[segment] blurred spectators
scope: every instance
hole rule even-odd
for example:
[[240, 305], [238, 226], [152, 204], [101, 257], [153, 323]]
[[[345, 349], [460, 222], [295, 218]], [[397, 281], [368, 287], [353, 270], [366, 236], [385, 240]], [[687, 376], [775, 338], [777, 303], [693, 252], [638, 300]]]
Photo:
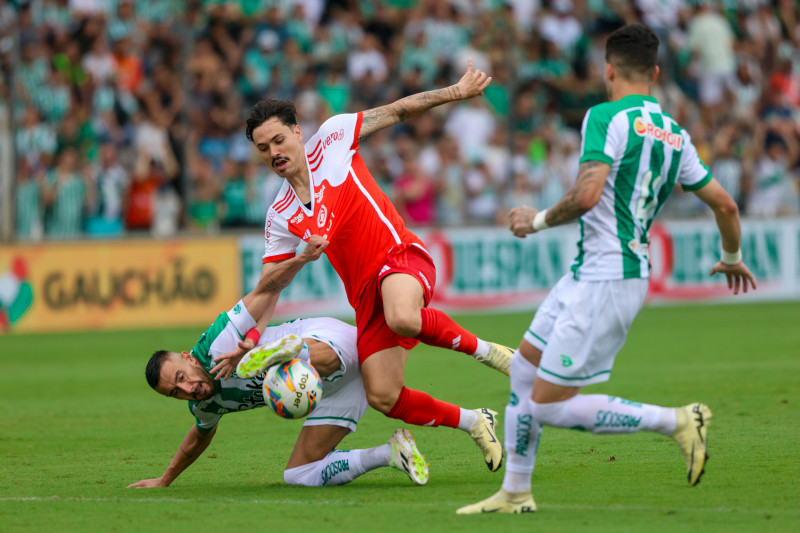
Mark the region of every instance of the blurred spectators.
[[[793, 0], [708, 2], [696, 0], [363, 0], [211, 1], [190, 0], [17, 0], [0, 5], [0, 100], [13, 112], [16, 152], [16, 230], [19, 240], [116, 236], [139, 230], [165, 237], [183, 229], [214, 232], [228, 228], [259, 228], [280, 180], [255, 159], [242, 127], [250, 107], [266, 93], [295, 101], [302, 130], [307, 137], [330, 115], [383, 105], [403, 96], [452, 84], [462, 75], [468, 59], [494, 77], [483, 97], [438, 108], [394, 128], [377, 133], [361, 143], [362, 153], [382, 189], [395, 200], [410, 224], [458, 225], [504, 223], [505, 212], [516, 203], [549, 204], [570, 188], [577, 172], [578, 134], [586, 109], [604, 100], [604, 42], [607, 34], [626, 22], [645, 22], [661, 36], [661, 73], [653, 91], [665, 109], [690, 131], [703, 159], [748, 215], [767, 217], [798, 214], [800, 122], [800, 5]], [[692, 195], [676, 194], [666, 207], [666, 214], [704, 214]]]

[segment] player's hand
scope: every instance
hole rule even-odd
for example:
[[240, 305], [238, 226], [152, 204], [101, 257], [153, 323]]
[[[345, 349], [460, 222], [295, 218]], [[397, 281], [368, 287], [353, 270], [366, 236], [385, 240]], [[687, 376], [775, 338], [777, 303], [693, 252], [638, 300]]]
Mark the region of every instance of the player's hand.
[[307, 263], [318, 260], [329, 244], [327, 240], [321, 236], [317, 235], [312, 235], [309, 239], [305, 248], [300, 255], [300, 259]]
[[131, 484], [126, 488], [142, 488], [165, 487], [170, 485], [160, 478], [156, 478], [154, 479], [147, 479]]
[[238, 342], [237, 348], [232, 351], [216, 357], [212, 360], [216, 363], [209, 371], [215, 380], [226, 380], [233, 374], [239, 363], [244, 355], [255, 347], [255, 343], [251, 338], [246, 338]]
[[754, 291], [756, 288], [756, 283], [753, 275], [745, 264], [741, 261], [735, 265], [730, 265], [719, 261], [712, 268], [709, 275], [714, 275], [720, 273], [726, 276], [729, 289], [733, 289], [733, 294], [737, 295], [741, 289], [744, 293], [748, 293], [748, 281]]
[[523, 206], [512, 209], [509, 214], [510, 230], [516, 237], [524, 238], [528, 235], [536, 232], [532, 226], [532, 222], [539, 210], [528, 206]]
[[491, 83], [492, 79], [487, 74], [480, 70], [473, 70], [473, 65], [472, 58], [469, 57], [467, 71], [455, 86], [459, 89], [461, 99], [471, 98], [475, 96], [482, 95], [485, 88]]

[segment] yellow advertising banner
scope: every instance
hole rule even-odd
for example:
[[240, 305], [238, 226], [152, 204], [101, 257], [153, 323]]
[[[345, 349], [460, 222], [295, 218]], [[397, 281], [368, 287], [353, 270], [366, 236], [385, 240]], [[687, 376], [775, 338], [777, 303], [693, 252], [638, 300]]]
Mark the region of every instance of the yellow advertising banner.
[[0, 332], [75, 331], [79, 330], [124, 329], [204, 324], [212, 320], [216, 313], [232, 307], [241, 296], [241, 256], [237, 238], [198, 238], [166, 241], [120, 241], [52, 243], [0, 247]]

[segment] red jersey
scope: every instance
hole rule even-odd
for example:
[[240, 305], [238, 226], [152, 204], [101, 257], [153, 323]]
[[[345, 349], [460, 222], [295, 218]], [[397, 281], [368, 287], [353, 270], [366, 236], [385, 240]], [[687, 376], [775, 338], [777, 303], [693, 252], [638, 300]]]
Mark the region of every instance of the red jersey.
[[312, 195], [310, 209], [302, 204], [288, 182], [284, 183], [266, 216], [264, 263], [295, 257], [297, 247], [316, 233], [330, 242], [326, 252], [332, 265], [342, 279], [350, 304], [355, 308], [362, 292], [376, 276], [391, 248], [399, 243], [423, 243], [419, 238], [405, 227], [402, 217], [376, 183], [358, 152], [358, 139], [363, 113], [337, 115], [327, 120], [305, 145]]

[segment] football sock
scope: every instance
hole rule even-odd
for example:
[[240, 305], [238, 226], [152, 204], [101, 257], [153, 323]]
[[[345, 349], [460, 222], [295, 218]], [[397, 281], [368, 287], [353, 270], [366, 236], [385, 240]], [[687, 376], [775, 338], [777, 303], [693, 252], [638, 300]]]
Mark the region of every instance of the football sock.
[[510, 368], [511, 393], [509, 402], [505, 410], [504, 427], [505, 437], [504, 442], [506, 454], [505, 472], [502, 487], [506, 492], [515, 493], [531, 490], [531, 477], [534, 469], [535, 457], [541, 433], [541, 425], [533, 421], [529, 400], [532, 394], [537, 368], [526, 359], [516, 350], [512, 356]]
[[594, 433], [631, 433], [641, 431], [652, 431], [670, 435], [676, 431], [677, 418], [675, 409], [639, 403], [609, 395], [595, 394], [589, 395], [579, 394], [565, 401], [546, 404], [530, 402], [534, 419], [542, 424], [556, 427], [580, 429]]
[[458, 428], [460, 415], [460, 407], [434, 398], [424, 392], [403, 387], [396, 403], [386, 415], [391, 418], [399, 419], [410, 424], [422, 426], [436, 426], [443, 425], [454, 428]]
[[[422, 326], [419, 334], [415, 338], [426, 344], [462, 352], [471, 355], [475, 354], [478, 347], [478, 338], [458, 324], [444, 312], [440, 310], [426, 307], [421, 309]], [[485, 352], [488, 353], [488, 345]]]
[[479, 415], [476, 412], [462, 408], [458, 408], [460, 409], [460, 415], [459, 422], [457, 427], [464, 431], [469, 432], [478, 420]]
[[384, 466], [389, 466], [391, 449], [389, 443], [375, 448], [351, 450], [334, 450], [322, 460], [283, 471], [286, 484], [292, 485], [315, 486], [331, 486], [345, 484], [373, 469]]

